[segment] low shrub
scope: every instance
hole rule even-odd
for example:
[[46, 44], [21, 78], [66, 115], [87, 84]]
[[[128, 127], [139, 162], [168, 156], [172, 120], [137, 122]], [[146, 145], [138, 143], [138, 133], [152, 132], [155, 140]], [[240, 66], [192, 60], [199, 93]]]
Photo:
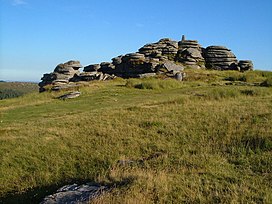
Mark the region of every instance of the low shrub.
[[0, 90], [0, 100], [5, 99], [18, 97], [23, 95], [23, 94], [22, 92], [10, 89], [2, 89], [4, 90]]

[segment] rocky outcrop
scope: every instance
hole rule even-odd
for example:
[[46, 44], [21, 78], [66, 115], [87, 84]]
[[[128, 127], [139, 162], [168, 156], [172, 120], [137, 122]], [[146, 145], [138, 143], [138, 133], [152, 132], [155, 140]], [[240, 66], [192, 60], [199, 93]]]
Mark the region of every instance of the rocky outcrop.
[[83, 73], [78, 71], [82, 67], [79, 61], [71, 61], [57, 65], [53, 72], [48, 74], [44, 74], [39, 84], [40, 88], [40, 91], [46, 91], [45, 87], [49, 85], [51, 86], [50, 90], [57, 90], [68, 89], [77, 86], [76, 82], [84, 81], [103, 80], [114, 79], [116, 76], [125, 78], [136, 77], [143, 78], [161, 74], [181, 80], [184, 78], [183, 69], [185, 68], [227, 70], [237, 70], [244, 71], [253, 70], [253, 63], [249, 60], [242, 60], [238, 61], [235, 55], [231, 51], [231, 50], [223, 46], [210, 46], [205, 49], [199, 44], [197, 40], [186, 40], [184, 35], [182, 36], [182, 40], [178, 42], [168, 38], [164, 38], [155, 43], [146, 44], [138, 50], [138, 52], [122, 55], [112, 58], [111, 62], [103, 62], [99, 64], [92, 64], [84, 67]]
[[145, 57], [158, 59], [160, 61], [170, 60], [174, 61], [177, 53], [178, 51], [178, 42], [176, 41], [174, 41], [168, 38], [164, 38], [155, 43], [147, 44], [142, 47], [139, 49], [139, 53], [144, 54]]
[[198, 44], [198, 41], [194, 40], [185, 40], [185, 36], [183, 36], [181, 41], [179, 41], [178, 46], [178, 52], [176, 58], [177, 61], [183, 64], [187, 67], [196, 68], [196, 69], [205, 68], [205, 60], [203, 56], [201, 45]]
[[79, 85], [74, 82], [85, 81], [102, 80], [106, 80], [115, 78], [115, 76], [114, 75], [104, 74], [102, 72], [98, 72], [95, 68], [85, 68], [86, 70], [90, 70], [92, 71], [80, 72], [79, 70], [82, 66], [79, 61], [68, 61], [68, 62], [61, 64], [57, 65], [53, 72], [48, 74], [44, 74], [42, 78], [40, 79], [43, 80], [39, 83], [40, 91], [41, 92], [46, 91], [45, 87], [50, 86], [50, 90], [55, 91], [72, 89], [79, 86]]
[[225, 70], [239, 70], [238, 66], [238, 62], [236, 57], [231, 51], [231, 50], [223, 46], [210, 46], [206, 48], [204, 54], [206, 62], [206, 66], [208, 69]]
[[58, 64], [52, 73], [46, 74], [45, 73], [41, 79], [42, 81], [39, 83], [40, 89], [41, 92], [45, 90], [44, 87], [47, 85], [52, 85], [53, 87], [64, 86], [68, 84], [73, 78], [78, 76], [80, 74], [79, 70], [82, 66], [79, 61], [72, 61], [72, 60], [62, 64]]

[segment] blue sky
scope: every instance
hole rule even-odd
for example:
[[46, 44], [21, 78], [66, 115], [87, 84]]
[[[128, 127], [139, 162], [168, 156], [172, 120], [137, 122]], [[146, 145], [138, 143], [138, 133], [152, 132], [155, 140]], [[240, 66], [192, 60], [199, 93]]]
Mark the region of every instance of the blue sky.
[[185, 34], [188, 39], [196, 39], [204, 47], [211, 45], [224, 45], [231, 49], [239, 59], [252, 59], [256, 69], [272, 70], [272, 0], [266, 0], [259, 1], [253, 0], [166, 0], [139, 0], [135, 1], [129, 0], [0, 0], [0, 80], [33, 81], [39, 81], [42, 75], [53, 70], [57, 64], [73, 59], [78, 60], [84, 65], [106, 61], [110, 61], [113, 57], [135, 51], [146, 43], [155, 42], [162, 38], [167, 37], [177, 40], [181, 39], [181, 35]]

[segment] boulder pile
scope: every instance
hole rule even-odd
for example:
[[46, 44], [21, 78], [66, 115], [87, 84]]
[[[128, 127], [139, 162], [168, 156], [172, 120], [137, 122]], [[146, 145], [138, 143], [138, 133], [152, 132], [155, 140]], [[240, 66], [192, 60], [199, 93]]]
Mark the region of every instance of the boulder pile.
[[83, 67], [82, 66], [79, 61], [76, 61], [72, 60], [67, 62], [66, 63], [58, 64], [52, 73], [48, 73], [43, 75], [44, 76], [40, 79], [43, 80], [39, 83], [40, 91], [41, 92], [46, 91], [45, 87], [49, 85], [50, 86], [50, 90], [57, 91], [66, 89], [70, 89], [78, 86], [75, 82], [82, 81], [103, 80], [112, 79], [116, 77], [106, 74], [101, 73], [103, 72], [92, 71], [94, 72], [82, 72], [82, 73], [78, 70]]
[[116, 77], [121, 77], [125, 78], [136, 77], [140, 78], [154, 76], [158, 74], [174, 78], [181, 81], [185, 75], [182, 71], [186, 68], [226, 70], [235, 70], [244, 71], [253, 70], [253, 63], [249, 60], [242, 60], [238, 61], [235, 55], [231, 51], [231, 50], [223, 46], [210, 46], [206, 48], [201, 47], [197, 40], [186, 40], [183, 35], [181, 41], [175, 41], [168, 38], [164, 38], [155, 43], [146, 44], [138, 50], [138, 52], [122, 55], [112, 58], [111, 62], [103, 62], [99, 64], [92, 64], [84, 67], [83, 73], [78, 70], [82, 67], [79, 61], [71, 61], [57, 65], [53, 72], [48, 74], [44, 74], [39, 84], [41, 92], [46, 90], [45, 87], [49, 85], [51, 90], [59, 90], [77, 86], [76, 82], [84, 81], [103, 80], [113, 79]]

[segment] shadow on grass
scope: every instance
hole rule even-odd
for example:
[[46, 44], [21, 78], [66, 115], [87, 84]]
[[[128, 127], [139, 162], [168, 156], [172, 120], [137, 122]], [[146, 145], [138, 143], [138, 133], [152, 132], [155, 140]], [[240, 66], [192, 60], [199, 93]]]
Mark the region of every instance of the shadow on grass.
[[129, 185], [133, 182], [135, 178], [129, 177], [130, 178], [126, 178], [121, 181], [117, 181], [108, 183], [98, 183], [88, 180], [71, 179], [71, 180], [64, 182], [48, 186], [43, 186], [34, 188], [27, 191], [23, 193], [19, 194], [15, 192], [11, 192], [0, 198], [0, 204], [34, 204], [42, 202], [43, 199], [47, 196], [56, 193], [57, 190], [62, 187], [66, 185], [74, 184], [75, 183], [79, 185], [86, 184], [86, 183], [95, 185], [99, 185], [108, 187], [108, 189], [119, 188], [127, 187]]

